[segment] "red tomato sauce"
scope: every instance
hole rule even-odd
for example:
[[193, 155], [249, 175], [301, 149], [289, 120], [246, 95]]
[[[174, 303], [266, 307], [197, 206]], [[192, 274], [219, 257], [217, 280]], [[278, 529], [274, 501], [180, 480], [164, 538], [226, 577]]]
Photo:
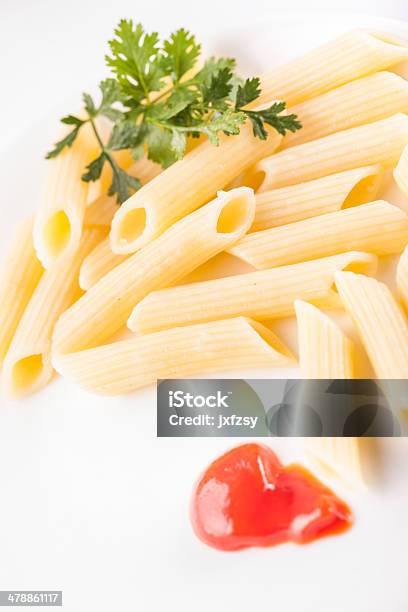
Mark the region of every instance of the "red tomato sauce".
[[283, 466], [274, 452], [268, 447], [257, 444], [245, 444], [235, 448], [215, 460], [202, 475], [194, 490], [191, 507], [191, 520], [196, 535], [208, 545], [221, 550], [230, 551], [254, 546], [265, 547], [290, 542], [304, 544], [325, 536], [342, 533], [351, 526], [353, 519], [350, 508], [306, 469], [299, 465]]

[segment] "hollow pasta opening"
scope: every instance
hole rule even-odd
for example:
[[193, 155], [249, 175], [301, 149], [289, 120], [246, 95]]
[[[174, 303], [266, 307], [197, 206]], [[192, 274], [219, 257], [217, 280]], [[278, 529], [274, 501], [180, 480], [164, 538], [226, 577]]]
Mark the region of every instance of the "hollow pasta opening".
[[145, 208], [136, 208], [132, 209], [124, 215], [119, 227], [120, 243], [131, 243], [138, 239], [143, 233], [146, 227], [146, 212]]
[[223, 234], [236, 232], [247, 222], [248, 216], [248, 199], [247, 195], [240, 195], [227, 202], [221, 210], [217, 222], [216, 231]]
[[372, 201], [376, 194], [377, 178], [375, 175], [371, 175], [364, 178], [357, 182], [355, 186], [351, 189], [343, 203], [343, 208], [348, 208], [353, 207], [357, 205], [366, 203]]
[[25, 391], [34, 385], [41, 375], [43, 370], [43, 361], [41, 353], [36, 355], [31, 355], [16, 362], [13, 367], [12, 374], [12, 384], [13, 388], [16, 393]]
[[250, 169], [243, 173], [240, 183], [243, 186], [247, 186], [252, 188], [256, 192], [261, 186], [266, 176], [266, 172], [262, 170], [256, 169], [258, 170]]
[[46, 250], [51, 257], [56, 257], [64, 250], [71, 237], [71, 223], [66, 213], [62, 209], [50, 217], [46, 223], [43, 232], [43, 237]]
[[379, 40], [385, 43], [398, 47], [404, 48], [408, 50], [408, 46], [406, 41], [398, 37], [385, 32], [379, 31], [370, 31], [369, 33], [374, 37]]
[[278, 352], [292, 360], [293, 356], [289, 350], [280, 340], [277, 336], [264, 325], [258, 322], [251, 319], [247, 321], [254, 331], [259, 337], [263, 341], [268, 345], [268, 347]]

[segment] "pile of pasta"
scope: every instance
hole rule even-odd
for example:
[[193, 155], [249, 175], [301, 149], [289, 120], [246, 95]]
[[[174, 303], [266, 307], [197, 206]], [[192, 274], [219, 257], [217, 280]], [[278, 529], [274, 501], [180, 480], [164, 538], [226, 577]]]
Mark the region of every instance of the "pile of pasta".
[[[351, 318], [377, 378], [408, 378], [408, 324], [404, 308], [408, 306], [408, 211], [376, 197], [390, 169], [399, 188], [408, 196], [408, 82], [390, 69], [408, 60], [408, 44], [389, 35], [357, 30], [350, 32], [263, 76], [260, 105], [281, 98], [300, 119], [304, 128], [283, 138], [271, 128], [266, 142], [255, 138], [248, 124], [237, 137], [222, 136], [218, 148], [202, 140], [181, 160], [164, 171], [146, 158], [132, 164], [128, 151], [121, 153], [121, 163], [142, 180], [142, 187], [119, 208], [114, 198], [106, 196], [108, 171], [91, 187], [79, 179], [85, 167], [96, 154], [94, 136], [85, 127], [72, 147], [47, 164], [49, 169], [39, 212], [19, 225], [3, 269], [0, 288], [0, 358], [3, 390], [11, 396], [24, 396], [46, 386], [55, 370], [90, 391], [106, 394], [125, 393], [158, 380], [246, 367], [286, 367], [296, 365], [296, 357], [263, 321], [293, 316], [297, 318], [299, 359], [302, 376], [314, 378], [351, 378], [357, 375], [355, 345], [325, 310], [343, 308]], [[246, 273], [179, 285], [191, 272], [224, 251], [252, 266]], [[397, 275], [398, 296], [374, 277], [379, 256], [401, 255]], [[135, 334], [120, 341], [111, 339], [126, 326]], [[346, 450], [354, 458], [355, 445]]]

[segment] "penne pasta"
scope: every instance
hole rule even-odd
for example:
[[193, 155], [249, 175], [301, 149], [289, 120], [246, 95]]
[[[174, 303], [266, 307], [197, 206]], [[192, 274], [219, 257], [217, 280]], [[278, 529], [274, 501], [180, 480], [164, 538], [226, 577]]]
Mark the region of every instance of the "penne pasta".
[[[350, 341], [336, 324], [317, 308], [309, 303], [297, 299], [295, 306], [298, 330], [299, 359], [301, 372], [303, 377], [313, 379], [341, 379], [354, 378], [356, 357], [354, 344]], [[359, 438], [351, 437], [327, 437], [323, 436], [316, 438], [305, 438], [305, 444], [306, 450], [312, 462], [327, 476], [336, 476], [353, 486], [360, 486], [364, 483], [362, 447]]]
[[[114, 215], [119, 208], [116, 196], [107, 196], [109, 184], [103, 193], [90, 204], [86, 210], [84, 224], [90, 226], [94, 225], [99, 226], [110, 226]], [[161, 166], [154, 162], [150, 161], [146, 156], [131, 165], [127, 171], [130, 175], [138, 178], [142, 186], [146, 184], [158, 175], [162, 171]]]
[[147, 333], [161, 329], [204, 322], [241, 315], [260, 320], [290, 316], [294, 314], [294, 300], [298, 298], [306, 299], [327, 307], [339, 307], [338, 295], [333, 291], [334, 273], [339, 270], [350, 269], [372, 274], [376, 271], [377, 260], [376, 256], [355, 252], [350, 252], [335, 256], [272, 269], [174, 287], [152, 292], [137, 305], [128, 321], [128, 327], [133, 331]]
[[48, 161], [47, 173], [44, 185], [40, 208], [35, 218], [33, 233], [35, 249], [38, 257], [46, 269], [59, 259], [72, 254], [78, 247], [81, 235], [88, 193], [88, 183], [80, 180], [85, 168], [97, 155], [98, 145], [90, 124], [86, 124], [81, 129], [73, 145], [66, 149], [55, 158]]
[[302, 129], [294, 133], [288, 133], [282, 141], [282, 148], [290, 147], [356, 126], [374, 122], [400, 112], [408, 112], [408, 82], [400, 76], [390, 72], [380, 72], [370, 76], [350, 82], [313, 99], [294, 106], [289, 110], [298, 116], [302, 124]]
[[260, 161], [246, 173], [242, 177], [241, 181], [255, 188], [260, 192], [295, 184], [366, 165], [379, 164], [388, 167], [397, 163], [402, 151], [408, 142], [408, 116], [400, 113], [366, 125], [355, 127], [320, 138], [277, 153]]
[[252, 190], [248, 188], [240, 188], [227, 192], [220, 192], [216, 199], [175, 224], [156, 240], [112, 270], [97, 283], [77, 302], [63, 314], [56, 326], [54, 337], [54, 352], [79, 351], [99, 344], [111, 336], [125, 324], [134, 306], [151, 291], [168, 285], [181, 278], [240, 238], [249, 228], [253, 221], [255, 203]]
[[372, 278], [350, 272], [337, 272], [335, 276], [336, 285], [345, 308], [352, 318], [377, 377], [381, 379], [399, 379], [408, 378], [408, 323], [402, 311], [386, 285]]
[[84, 260], [81, 267], [79, 277], [79, 284], [82, 289], [86, 291], [90, 289], [93, 285], [114, 268], [129, 257], [126, 255], [118, 255], [112, 252], [108, 236], [98, 244], [89, 254]]
[[176, 162], [135, 194], [123, 204], [113, 218], [110, 237], [112, 250], [116, 253], [123, 254], [135, 251], [152, 240], [185, 215], [196, 209], [213, 197], [235, 177], [254, 161], [272, 153], [280, 145], [281, 137], [275, 130], [270, 129], [268, 138], [263, 141], [253, 135], [252, 127], [245, 125], [238, 136], [233, 137], [222, 135], [218, 148], [209, 142], [204, 142], [185, 156], [183, 160]]
[[84, 230], [79, 247], [76, 253], [56, 264], [44, 272], [22, 316], [4, 361], [3, 378], [3, 388], [7, 395], [15, 397], [22, 397], [42, 388], [51, 380], [53, 373], [51, 361], [51, 338], [54, 325], [59, 316], [80, 296], [81, 292], [78, 283], [78, 275], [80, 266], [83, 259], [87, 254], [103, 236], [101, 229]]
[[183, 377], [199, 373], [205, 373], [236, 368], [259, 367], [288, 367], [296, 365], [295, 359], [287, 348], [269, 329], [258, 323], [249, 319], [240, 317], [192, 326], [180, 327], [98, 347], [80, 352], [57, 356], [54, 361], [56, 369], [65, 376], [87, 390], [102, 394], [110, 395], [127, 393], [161, 379]]
[[400, 253], [408, 241], [408, 214], [397, 207], [382, 200], [326, 214], [281, 226], [249, 234], [227, 250], [232, 254], [259, 269], [264, 269], [335, 254], [351, 250], [359, 250], [381, 255]]
[[404, 250], [399, 260], [397, 268], [396, 280], [399, 293], [401, 300], [407, 311], [408, 311], [408, 245]]
[[29, 218], [20, 223], [13, 235], [7, 256], [1, 267], [0, 274], [0, 368], [6, 354], [18, 324], [43, 272], [43, 269], [35, 253], [32, 237], [33, 220]]
[[395, 169], [394, 170], [393, 174], [395, 181], [402, 192], [408, 198], [408, 144], [402, 152], [401, 156]]
[[262, 104], [274, 99], [284, 99], [289, 106], [317, 96], [329, 90], [366, 75], [383, 70], [408, 59], [408, 51], [406, 42], [385, 33], [360, 30], [355, 30], [346, 33], [339, 37], [310, 51], [302, 56], [271, 71], [261, 79], [261, 96], [256, 100], [256, 104]]
[[256, 195], [256, 210], [254, 222], [251, 231], [258, 231], [272, 227], [283, 225], [311, 217], [369, 202], [374, 200], [380, 187], [383, 175], [380, 165], [374, 165], [338, 173], [296, 185], [271, 190]]
[[354, 377], [354, 345], [334, 322], [313, 305], [301, 300], [296, 300], [294, 304], [297, 320], [299, 355], [299, 360], [302, 376], [306, 378], [317, 379], [345, 379]]

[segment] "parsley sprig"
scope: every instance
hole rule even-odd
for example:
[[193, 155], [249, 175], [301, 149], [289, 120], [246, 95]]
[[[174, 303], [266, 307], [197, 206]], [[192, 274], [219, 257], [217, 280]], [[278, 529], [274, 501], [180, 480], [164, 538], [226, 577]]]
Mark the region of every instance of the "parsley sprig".
[[[268, 135], [266, 124], [283, 134], [300, 129], [301, 125], [296, 116], [281, 114], [287, 106], [282, 101], [260, 110], [246, 109], [247, 105], [256, 100], [261, 92], [259, 78], [251, 78], [244, 81], [235, 74], [235, 60], [228, 58], [211, 58], [191, 77], [200, 56], [201, 48], [192, 33], [180, 28], [161, 43], [157, 33], [146, 33], [141, 24], [134, 25], [132, 20], [121, 20], [115, 31], [115, 36], [109, 43], [110, 53], [104, 59], [114, 75], [100, 82], [100, 101], [97, 105], [91, 95], [83, 93], [84, 110], [83, 119], [71, 114], [60, 119], [63, 124], [74, 127], [47, 155], [48, 159], [58, 156], [65, 148], [73, 145], [83, 125], [87, 123], [91, 125], [100, 149], [100, 155], [88, 165], [82, 177], [83, 181], [95, 181], [99, 178], [106, 162], [112, 169], [112, 181], [108, 193], [116, 196], [120, 204], [140, 187], [140, 181], [120, 167], [114, 156], [115, 151], [129, 149], [136, 161], [147, 151], [148, 157], [165, 168], [184, 156], [188, 136], [195, 138], [204, 133], [214, 145], [218, 145], [220, 132], [230, 136], [239, 134], [241, 126], [249, 118], [255, 136], [265, 141]], [[108, 141], [104, 143], [98, 130], [97, 117], [106, 117], [113, 123]]]

